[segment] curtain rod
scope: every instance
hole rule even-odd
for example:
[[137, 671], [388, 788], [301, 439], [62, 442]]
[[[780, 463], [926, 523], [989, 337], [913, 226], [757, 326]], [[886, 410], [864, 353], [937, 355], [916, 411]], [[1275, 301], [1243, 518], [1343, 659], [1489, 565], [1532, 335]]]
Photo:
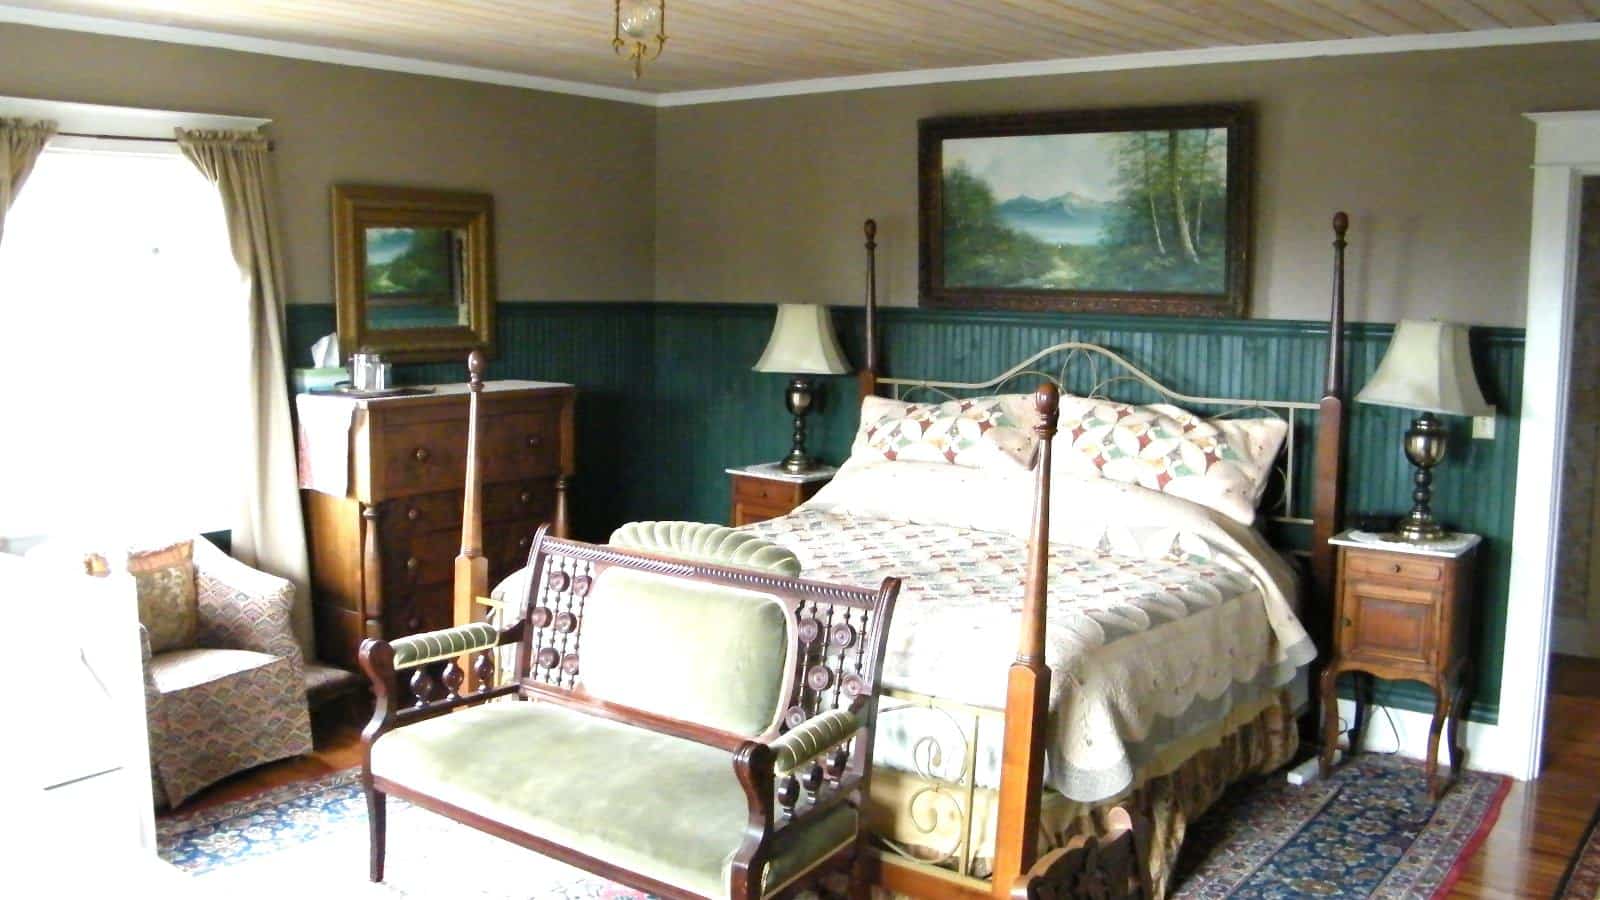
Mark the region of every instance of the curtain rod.
[[[164, 143], [177, 144], [177, 138], [171, 138], [124, 135], [88, 133], [62, 131], [57, 131], [56, 136], [85, 138], [118, 141], [130, 141]], [[274, 149], [272, 142], [268, 141], [266, 146], [269, 151]]]
[[169, 138], [123, 135], [85, 133], [62, 131], [57, 131], [56, 136], [75, 137], [109, 140], [172, 143], [177, 143], [176, 138]]

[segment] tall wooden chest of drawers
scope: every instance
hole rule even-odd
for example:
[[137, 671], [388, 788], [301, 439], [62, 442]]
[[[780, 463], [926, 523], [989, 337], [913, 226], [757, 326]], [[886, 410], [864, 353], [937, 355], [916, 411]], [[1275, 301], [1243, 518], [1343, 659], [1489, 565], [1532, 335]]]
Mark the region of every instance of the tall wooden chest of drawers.
[[[325, 413], [313, 420], [301, 409], [301, 483], [311, 554], [314, 615], [319, 655], [328, 662], [355, 668], [360, 642], [367, 637], [389, 638], [452, 626], [453, 565], [460, 548], [467, 436], [468, 399], [465, 384], [434, 386], [435, 393], [372, 399], [317, 397]], [[566, 493], [574, 468], [574, 389], [571, 385], [520, 381], [489, 381], [480, 397], [484, 543], [490, 586], [524, 564], [536, 529], [548, 521], [559, 535], [566, 532]], [[343, 493], [329, 493], [327, 479], [308, 478], [308, 468], [337, 466], [339, 438], [347, 438], [348, 476], [331, 480]], [[307, 438], [309, 429], [322, 429], [320, 453]], [[342, 412], [328, 403], [350, 403], [348, 419]]]

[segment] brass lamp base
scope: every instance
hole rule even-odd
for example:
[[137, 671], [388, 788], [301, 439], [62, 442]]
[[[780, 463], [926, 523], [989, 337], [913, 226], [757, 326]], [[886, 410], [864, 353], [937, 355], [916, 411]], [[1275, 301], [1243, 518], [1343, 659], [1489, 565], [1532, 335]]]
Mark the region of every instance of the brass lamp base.
[[792, 378], [785, 392], [786, 407], [793, 417], [792, 448], [780, 463], [782, 470], [794, 474], [802, 474], [815, 470], [818, 465], [817, 460], [805, 452], [805, 416], [811, 409], [813, 402], [811, 378], [796, 375]]
[[1444, 536], [1445, 530], [1433, 517], [1431, 511], [1431, 468], [1444, 458], [1447, 442], [1447, 432], [1442, 423], [1429, 412], [1423, 412], [1414, 421], [1405, 435], [1404, 448], [1407, 458], [1417, 468], [1414, 478], [1413, 507], [1407, 515], [1396, 523], [1395, 533], [1405, 542], [1424, 543], [1438, 540]]

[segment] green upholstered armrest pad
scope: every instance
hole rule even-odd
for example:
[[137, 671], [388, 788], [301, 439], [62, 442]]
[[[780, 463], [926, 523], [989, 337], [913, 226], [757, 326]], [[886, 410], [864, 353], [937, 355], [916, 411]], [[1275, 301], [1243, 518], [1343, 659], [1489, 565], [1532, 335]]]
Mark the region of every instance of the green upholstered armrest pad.
[[771, 745], [774, 752], [774, 771], [780, 775], [788, 774], [852, 735], [861, 727], [862, 723], [858, 717], [846, 710], [833, 709], [812, 718], [774, 740]]
[[737, 568], [751, 569], [797, 578], [801, 571], [800, 562], [791, 551], [749, 533], [714, 524], [676, 521], [642, 521], [628, 523], [617, 529], [609, 539], [612, 545], [644, 552]]
[[466, 625], [413, 635], [393, 640], [391, 646], [394, 652], [394, 667], [398, 670], [446, 659], [496, 646], [499, 638], [498, 629], [487, 623], [474, 623]]

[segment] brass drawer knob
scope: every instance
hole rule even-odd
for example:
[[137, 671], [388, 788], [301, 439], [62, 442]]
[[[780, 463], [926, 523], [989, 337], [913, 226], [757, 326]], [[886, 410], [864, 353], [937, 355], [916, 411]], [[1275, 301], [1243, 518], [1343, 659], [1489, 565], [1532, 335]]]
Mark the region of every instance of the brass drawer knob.
[[409, 521], [416, 522], [420, 517], [420, 510], [415, 507], [407, 508], [406, 517]]
[[530, 449], [534, 449], [538, 447], [542, 444], [542, 437], [539, 435], [531, 435], [526, 438], [526, 446]]
[[1343, 627], [1347, 628], [1351, 627], [1353, 623], [1351, 619], [1347, 617], [1342, 617], [1341, 621]]
[[519, 502], [525, 505], [531, 503], [533, 496], [531, 492], [525, 490], [520, 493], [518, 498]]
[[1398, 563], [1393, 563], [1390, 568], [1393, 574], [1400, 574], [1402, 571], [1402, 565]]
[[519, 540], [517, 545], [519, 549], [525, 550], [531, 546], [531, 536], [524, 536]]
[[419, 560], [415, 557], [411, 557], [406, 560], [405, 566], [408, 574], [415, 575], [420, 565]]
[[426, 447], [417, 447], [414, 452], [414, 457], [419, 463], [423, 463], [427, 462], [431, 455], [429, 451]]

